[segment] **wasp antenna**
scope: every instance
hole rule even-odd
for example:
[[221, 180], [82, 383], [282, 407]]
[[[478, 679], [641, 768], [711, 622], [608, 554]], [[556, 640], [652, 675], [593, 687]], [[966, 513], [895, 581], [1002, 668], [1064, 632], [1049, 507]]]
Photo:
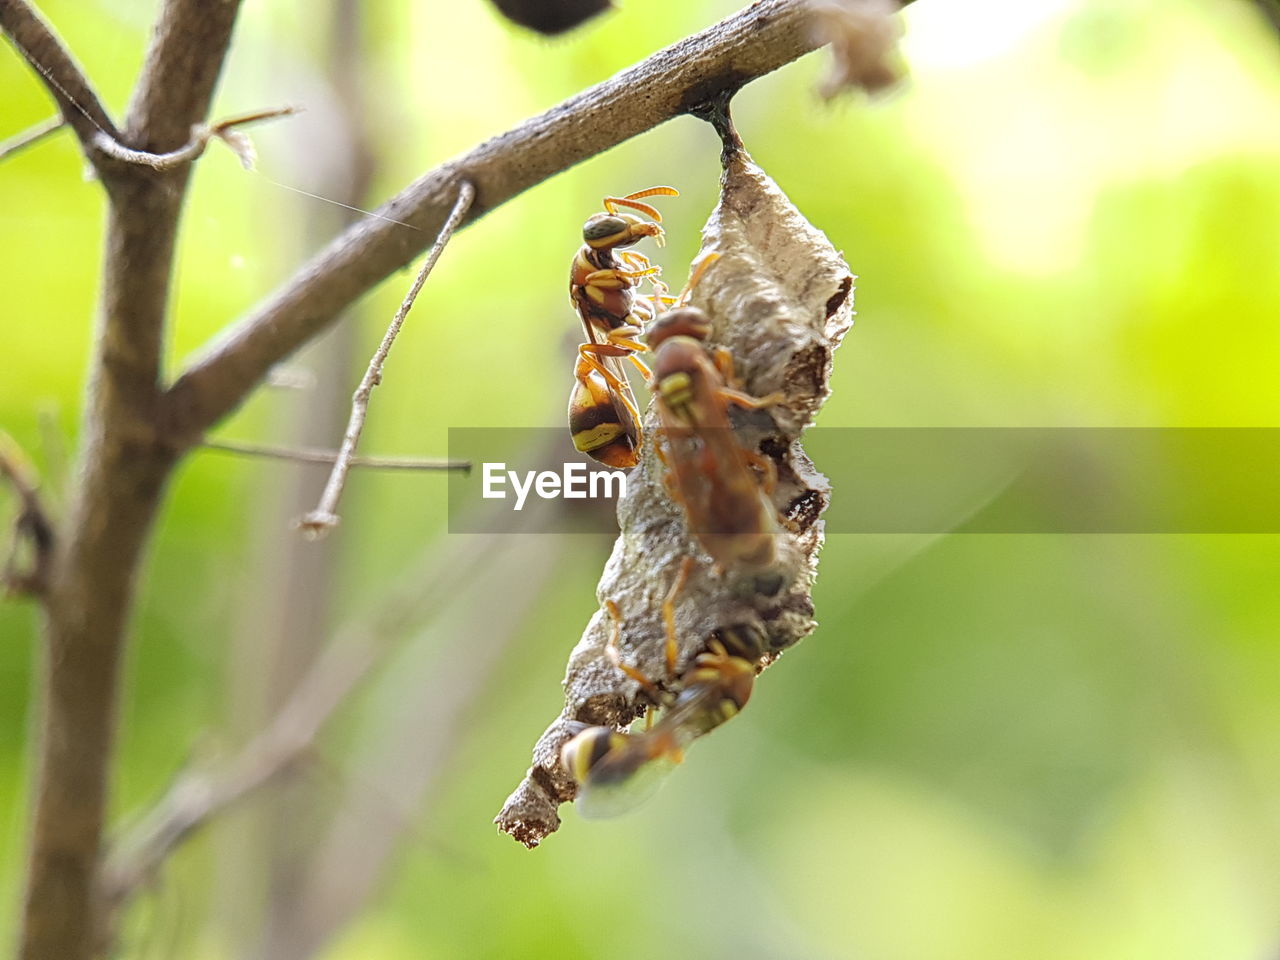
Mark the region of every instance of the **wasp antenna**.
[[603, 201], [604, 208], [610, 213], [616, 213], [616, 207], [623, 206], [636, 210], [651, 218], [656, 222], [661, 222], [662, 218], [658, 210], [650, 204], [639, 202], [643, 198], [653, 196], [679, 196], [679, 192], [675, 188], [667, 186], [657, 186], [629, 194], [623, 197], [606, 197]]
[[667, 196], [678, 197], [680, 194], [676, 188], [668, 186], [656, 186], [629, 194], [623, 199], [630, 200], [637, 200], [652, 196]]
[[612, 214], [617, 213], [617, 207], [628, 207], [646, 215], [656, 222], [661, 222], [662, 218], [658, 210], [651, 205], [631, 198], [607, 197], [602, 201], [606, 211]]
[[701, 280], [706, 271], [720, 258], [720, 254], [714, 250], [701, 257], [694, 265], [688, 281], [676, 300], [675, 305], [682, 306], [686, 304], [691, 296], [693, 290]]

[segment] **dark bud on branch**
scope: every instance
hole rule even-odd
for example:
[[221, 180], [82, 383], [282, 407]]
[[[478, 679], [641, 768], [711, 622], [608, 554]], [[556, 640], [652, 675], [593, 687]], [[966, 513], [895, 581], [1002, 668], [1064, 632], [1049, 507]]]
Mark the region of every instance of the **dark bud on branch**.
[[494, 6], [512, 22], [549, 36], [563, 33], [576, 27], [587, 20], [611, 8], [610, 0], [493, 0]]

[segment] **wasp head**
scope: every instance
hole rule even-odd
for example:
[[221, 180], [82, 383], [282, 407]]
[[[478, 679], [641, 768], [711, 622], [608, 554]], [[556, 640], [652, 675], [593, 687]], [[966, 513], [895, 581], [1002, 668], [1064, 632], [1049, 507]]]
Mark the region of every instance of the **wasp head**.
[[686, 305], [676, 307], [659, 316], [647, 329], [647, 342], [651, 349], [656, 349], [661, 342], [673, 336], [687, 336], [703, 342], [709, 340], [712, 333], [712, 323], [705, 313], [696, 307]]
[[628, 214], [599, 213], [587, 220], [583, 228], [583, 237], [586, 244], [596, 250], [630, 246], [645, 237], [655, 237], [660, 244], [664, 234], [659, 224]]

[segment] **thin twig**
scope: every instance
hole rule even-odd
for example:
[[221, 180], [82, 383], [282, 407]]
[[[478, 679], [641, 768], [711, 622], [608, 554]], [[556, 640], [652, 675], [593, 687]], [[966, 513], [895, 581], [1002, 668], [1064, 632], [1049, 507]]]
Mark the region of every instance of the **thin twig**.
[[95, 162], [94, 139], [99, 133], [118, 141], [120, 134], [82, 70], [49, 25], [32, 6], [23, 0], [0, 0], [0, 27], [23, 57], [28, 61], [47, 88], [60, 109], [63, 120], [74, 130], [90, 162]]
[[[463, 576], [453, 576], [452, 610], [486, 603], [491, 577], [510, 585], [500, 609], [488, 611], [484, 629], [464, 647], [448, 643], [436, 650], [429, 664], [412, 671], [384, 670], [369, 698], [394, 709], [374, 710], [366, 732], [352, 743], [346, 770], [348, 782], [326, 827], [311, 827], [311, 855], [290, 900], [283, 907], [287, 939], [268, 955], [284, 960], [319, 956], [369, 906], [422, 810], [428, 810], [464, 756], [476, 698], [502, 662], [511, 657], [513, 642], [521, 635], [566, 552], [582, 549], [575, 539], [492, 535], [479, 538], [471, 556], [480, 558], [482, 577], [473, 564]], [[418, 633], [417, 647], [436, 646], [440, 637]], [[387, 797], [395, 797], [394, 813], [387, 809]], [[417, 663], [417, 656], [407, 653], [406, 660]]]
[[181, 773], [162, 799], [137, 822], [108, 860], [104, 872], [109, 915], [139, 886], [153, 877], [172, 850], [203, 824], [276, 778], [308, 753], [323, 727], [365, 677], [378, 658], [375, 647], [348, 643], [336, 643], [321, 658], [273, 720], [221, 769], [193, 770]]
[[235, 116], [211, 125], [199, 123], [192, 127], [190, 140], [179, 149], [159, 154], [129, 148], [101, 131], [93, 139], [94, 145], [105, 154], [121, 162], [145, 166], [157, 171], [167, 171], [201, 157], [211, 139], [221, 139], [238, 156], [246, 169], [252, 169], [255, 158], [251, 143], [247, 138], [233, 129], [237, 127], [295, 114], [300, 110], [294, 106], [284, 106]]
[[[43, 506], [31, 466], [14, 440], [5, 431], [0, 431], [0, 475], [6, 477], [16, 492], [22, 507], [14, 521], [12, 542], [0, 575], [0, 580], [7, 593], [35, 595], [44, 593], [55, 542], [54, 527]], [[28, 567], [22, 570], [19, 558], [24, 540], [31, 544], [31, 559]]]
[[442, 227], [431, 250], [373, 356], [362, 380], [353, 397], [352, 411], [341, 449], [317, 507], [300, 521], [299, 527], [311, 537], [320, 537], [340, 521], [336, 511], [367, 415], [368, 404], [373, 388], [381, 382], [384, 363], [410, 309], [452, 235], [470, 207], [476, 192], [469, 181], [463, 180], [460, 185], [452, 211]]
[[1280, 32], [1280, 0], [1254, 0], [1255, 4], [1259, 9], [1261, 13], [1271, 27]]
[[64, 126], [65, 122], [61, 115], [56, 115], [39, 123], [7, 140], [0, 143], [0, 162], [5, 159], [37, 143]]
[[[204, 440], [201, 447], [209, 450], [251, 456], [279, 459], [309, 464], [334, 465], [340, 456], [337, 451], [308, 448], [295, 448], [222, 440]], [[417, 471], [471, 471], [472, 463], [466, 460], [437, 460], [418, 458], [355, 456], [350, 459], [350, 466], [375, 469]]]

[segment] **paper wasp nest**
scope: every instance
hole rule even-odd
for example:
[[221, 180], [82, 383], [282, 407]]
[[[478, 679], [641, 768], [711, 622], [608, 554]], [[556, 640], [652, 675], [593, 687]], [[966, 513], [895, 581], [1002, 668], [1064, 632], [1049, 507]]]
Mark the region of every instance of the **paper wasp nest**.
[[646, 693], [605, 658], [611, 619], [602, 604], [611, 599], [621, 610], [625, 624], [620, 649], [623, 658], [654, 680], [666, 676], [662, 603], [685, 556], [699, 558], [678, 598], [677, 627], [682, 671], [718, 628], [751, 621], [765, 628], [773, 650], [767, 662], [811, 632], [815, 624], [810, 593], [823, 536], [819, 516], [827, 504], [829, 487], [802, 451], [798, 438], [827, 397], [832, 354], [853, 322], [853, 276], [840, 254], [797, 210], [772, 180], [741, 149], [728, 152], [720, 200], [704, 229], [700, 256], [715, 251], [720, 257], [694, 289], [691, 302], [706, 312], [715, 325], [711, 343], [730, 350], [744, 391], [759, 397], [779, 390], [786, 399], [764, 410], [732, 413], [739, 444], [773, 459], [779, 479], [772, 496], [784, 532], [777, 536], [777, 560], [763, 588], [758, 572], [715, 570], [688, 527], [683, 510], [668, 495], [652, 439], [660, 426], [652, 403], [644, 419], [646, 437], [641, 461], [629, 476], [627, 497], [619, 506], [620, 533], [596, 591], [601, 604], [570, 656], [564, 685], [567, 703], [534, 746], [532, 766], [494, 821], [500, 828], [531, 848], [559, 827], [558, 805], [574, 800], [577, 784], [559, 765], [559, 749], [583, 723], [625, 727], [651, 705]]

